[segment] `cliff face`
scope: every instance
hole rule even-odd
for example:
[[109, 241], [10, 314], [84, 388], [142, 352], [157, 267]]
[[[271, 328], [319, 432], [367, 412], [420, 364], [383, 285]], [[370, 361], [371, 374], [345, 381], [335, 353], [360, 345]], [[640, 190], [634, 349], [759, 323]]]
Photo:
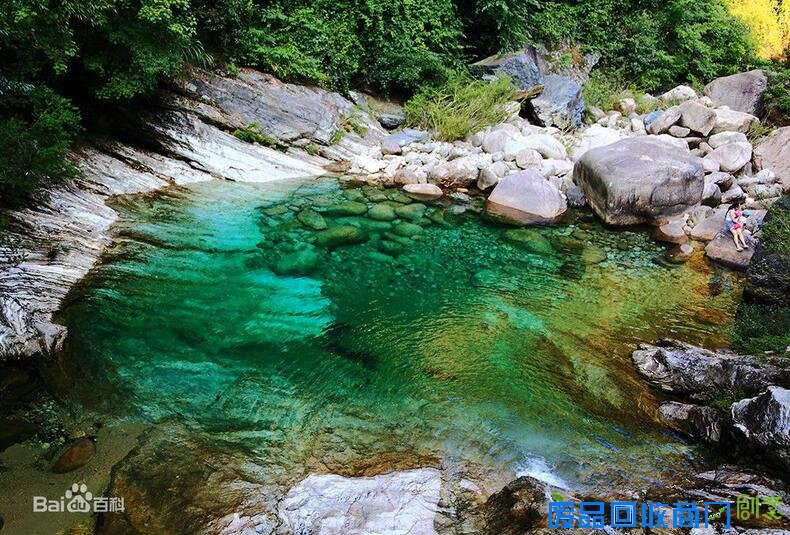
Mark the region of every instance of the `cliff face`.
[[[268, 75], [245, 69], [234, 79], [194, 70], [187, 79], [162, 92], [156, 103], [138, 117], [139, 129], [129, 137], [140, 140], [145, 147], [115, 142], [83, 147], [72, 154], [84, 176], [52, 189], [38, 206], [10, 214], [13, 232], [21, 241], [22, 263], [9, 264], [10, 251], [0, 250], [0, 362], [51, 352], [61, 344], [66, 335], [65, 328], [51, 320], [72, 285], [88, 272], [111, 239], [109, 229], [117, 214], [104, 203], [110, 196], [150, 191], [170, 185], [218, 179], [257, 182], [324, 174], [326, 165], [376, 150], [383, 130], [364, 110], [364, 100], [357, 104], [336, 93], [314, 88], [284, 83]], [[229, 132], [254, 124], [286, 151], [277, 150], [239, 140]], [[351, 131], [333, 146], [330, 141], [337, 130], [346, 128], [350, 116], [367, 131], [363, 137]], [[303, 148], [310, 146], [319, 149], [308, 154]]]

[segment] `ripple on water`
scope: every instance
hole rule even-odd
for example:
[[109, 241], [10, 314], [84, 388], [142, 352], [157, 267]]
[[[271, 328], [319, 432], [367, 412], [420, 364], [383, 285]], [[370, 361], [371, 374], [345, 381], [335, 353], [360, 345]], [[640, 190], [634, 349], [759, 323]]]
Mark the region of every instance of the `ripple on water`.
[[[433, 455], [538, 476], [559, 486], [607, 485], [666, 477], [693, 458], [693, 451], [661, 430], [652, 411], [651, 395], [635, 375], [628, 356], [636, 343], [670, 335], [700, 344], [723, 345], [739, 288], [738, 283], [717, 295], [702, 291], [712, 274], [697, 262], [669, 269], [652, 261], [665, 250], [642, 233], [606, 231], [583, 215], [576, 223], [515, 235], [448, 209], [399, 209], [423, 229], [407, 238], [389, 232], [390, 223], [345, 214], [340, 202], [404, 204], [398, 193], [364, 189], [345, 193], [333, 179], [254, 185], [217, 182], [183, 187], [164, 195], [132, 196], [119, 201], [118, 241], [80, 287], [62, 317], [70, 327], [66, 354], [77, 382], [70, 395], [91, 408], [115, 416], [154, 421], [177, 413], [194, 423], [196, 431], [214, 435], [286, 470], [320, 460], [325, 466], [365, 464], [374, 455]], [[323, 213], [327, 224], [360, 224], [371, 241], [330, 251], [314, 245], [315, 233], [295, 216], [306, 206]], [[379, 246], [384, 239], [401, 246]]]

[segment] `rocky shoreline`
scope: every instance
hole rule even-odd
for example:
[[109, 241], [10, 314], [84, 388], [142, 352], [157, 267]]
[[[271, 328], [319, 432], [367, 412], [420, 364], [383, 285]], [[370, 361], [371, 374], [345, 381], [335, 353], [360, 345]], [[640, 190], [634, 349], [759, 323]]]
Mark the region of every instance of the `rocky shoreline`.
[[[390, 134], [374, 119], [362, 94], [353, 101], [331, 92], [284, 83], [251, 70], [243, 70], [236, 79], [195, 70], [190, 80], [161, 93], [158, 107], [140, 117], [140, 134], [148, 148], [115, 142], [84, 147], [73, 154], [84, 177], [52, 190], [41, 206], [12, 214], [13, 231], [21, 237], [23, 260], [0, 269], [0, 362], [25, 359], [58, 351], [67, 333], [52, 319], [71, 287], [89, 271], [111, 239], [109, 229], [117, 215], [104, 203], [110, 196], [150, 192], [164, 187], [208, 180], [260, 181], [343, 172], [371, 185], [402, 188], [410, 197], [429, 201], [445, 196], [463, 204], [471, 195], [488, 193], [486, 215], [498, 221], [519, 225], [558, 222], [568, 208], [588, 205], [603, 221], [618, 226], [649, 224], [658, 239], [677, 245], [668, 258], [681, 262], [696, 247], [704, 247], [708, 258], [737, 269], [747, 269], [752, 252], [737, 253], [724, 231], [722, 206], [739, 199], [755, 211], [754, 224], [790, 185], [790, 172], [785, 159], [790, 129], [778, 129], [753, 150], [745, 135], [760, 109], [739, 112], [742, 102], [720, 103], [716, 86], [701, 97], [683, 85], [657, 98], [673, 105], [662, 111], [639, 115], [628, 101], [608, 113], [592, 110], [599, 118], [593, 126], [573, 132], [528, 123], [515, 106], [511, 119], [454, 143], [432, 141], [427, 133], [408, 129]], [[161, 468], [162, 460], [153, 458], [164, 440], [179, 442], [168, 451], [217, 455], [225, 461], [208, 475], [217, 484], [204, 501], [225, 497], [208, 510], [194, 510], [178, 521], [194, 522], [195, 529], [223, 533], [261, 532], [286, 533], [332, 525], [349, 533], [381, 530], [408, 533], [518, 533], [544, 530], [547, 504], [553, 492], [568, 492], [526, 476], [492, 489], [443, 467], [418, 466], [368, 475], [311, 474], [273, 502], [260, 504], [261, 487], [231, 469], [245, 464], [227, 452], [211, 452], [176, 430], [171, 437], [159, 429], [141, 436], [137, 445], [114, 470], [109, 493], [135, 491], [154, 513], [157, 497], [136, 478]], [[784, 475], [790, 466], [790, 369], [781, 357], [740, 356], [711, 352], [671, 340], [642, 346], [632, 355], [636, 368], [649, 383], [671, 398], [659, 408], [669, 426], [696, 440], [758, 457], [760, 472], [734, 467], [698, 474], [695, 480], [673, 489], [645, 489], [644, 499], [735, 499], [741, 492], [788, 497], [786, 485], [770, 474]], [[107, 516], [98, 519], [102, 533], [121, 533], [147, 526], [144, 516]], [[241, 141], [231, 133], [255, 123], [279, 149]], [[399, 119], [387, 116], [381, 123], [398, 127]], [[625, 492], [600, 499], [638, 498]], [[757, 533], [756, 529], [740, 528], [733, 533]]]

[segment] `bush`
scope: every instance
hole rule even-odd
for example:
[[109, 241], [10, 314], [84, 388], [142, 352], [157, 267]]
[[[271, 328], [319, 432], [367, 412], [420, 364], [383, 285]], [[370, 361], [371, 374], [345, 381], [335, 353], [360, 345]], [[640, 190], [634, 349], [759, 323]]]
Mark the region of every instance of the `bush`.
[[472, 79], [465, 75], [457, 75], [440, 87], [422, 89], [404, 105], [408, 124], [431, 131], [438, 140], [451, 141], [464, 138], [467, 134], [504, 121], [508, 115], [508, 106], [517, 94], [517, 89], [508, 78], [501, 77], [491, 82]]
[[738, 308], [737, 316], [731, 339], [731, 344], [734, 349], [751, 354], [756, 354], [768, 351], [784, 354], [790, 345], [790, 307], [743, 302]]
[[764, 96], [767, 118], [769, 122], [782, 126], [790, 125], [790, 68], [776, 65], [774, 69], [767, 72], [768, 86]]

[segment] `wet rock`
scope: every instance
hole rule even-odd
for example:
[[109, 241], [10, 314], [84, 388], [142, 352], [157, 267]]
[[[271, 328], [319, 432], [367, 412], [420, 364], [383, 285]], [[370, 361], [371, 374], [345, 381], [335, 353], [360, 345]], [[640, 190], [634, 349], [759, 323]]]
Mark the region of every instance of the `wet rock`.
[[402, 253], [404, 249], [404, 245], [400, 243], [385, 239], [378, 242], [377, 245], [378, 248], [381, 252], [391, 256], [396, 256]]
[[379, 221], [392, 221], [398, 217], [395, 211], [391, 205], [383, 204], [377, 204], [370, 208], [367, 213], [367, 216], [372, 219]]
[[400, 206], [395, 209], [395, 213], [398, 217], [414, 221], [421, 219], [425, 214], [427, 208], [424, 204], [416, 203], [409, 204]]
[[300, 211], [297, 216], [298, 221], [307, 227], [316, 230], [323, 230], [327, 228], [327, 224], [323, 216], [314, 210], [309, 208], [307, 208]]
[[311, 475], [290, 489], [278, 508], [278, 514], [282, 522], [284, 530], [290, 533], [405, 533], [436, 534], [434, 523], [440, 495], [441, 477], [439, 470], [431, 468], [422, 468], [368, 477], [351, 478], [332, 474]]
[[557, 187], [545, 180], [541, 174], [534, 170], [527, 170], [504, 177], [497, 185], [487, 200], [486, 207], [486, 214], [496, 220], [517, 225], [554, 223], [564, 214], [567, 209], [566, 201]]
[[740, 439], [747, 447], [749, 451], [757, 451], [763, 456], [771, 460], [785, 473], [790, 472], [790, 390], [781, 387], [771, 386], [763, 393], [755, 397], [741, 400], [733, 404], [730, 410], [733, 424]]
[[785, 359], [774, 357], [765, 357], [759, 358], [722, 351], [716, 352], [704, 349], [672, 339], [661, 339], [655, 345], [640, 344], [638, 349], [632, 353], [632, 360], [639, 374], [655, 387], [665, 392], [699, 401], [709, 401], [722, 394], [734, 396], [741, 393], [758, 392], [770, 385], [788, 385], [790, 381], [790, 363]]
[[693, 247], [687, 243], [682, 243], [672, 248], [666, 253], [665, 257], [669, 262], [677, 264], [684, 263], [693, 255], [694, 251]]
[[684, 434], [709, 444], [717, 444], [721, 441], [723, 424], [720, 412], [711, 407], [674, 402], [664, 402], [659, 408], [659, 412], [664, 420], [668, 422], [671, 427]]
[[583, 251], [580, 258], [583, 264], [591, 265], [598, 264], [605, 261], [608, 256], [606, 252], [598, 248], [590, 247], [586, 247]]
[[403, 237], [410, 238], [418, 235], [423, 233], [423, 229], [421, 226], [411, 223], [406, 222], [402, 222], [397, 224], [393, 227], [393, 232], [398, 235]]
[[357, 244], [366, 242], [369, 238], [368, 234], [360, 228], [352, 225], [339, 225], [328, 229], [321, 231], [316, 234], [316, 244], [323, 247], [333, 248], [338, 247]]
[[[433, 184], [408, 184], [403, 186], [403, 190], [413, 199], [420, 200], [434, 200], [440, 198], [443, 194], [442, 189]], [[409, 202], [412, 199], [408, 199]]]
[[359, 202], [350, 201], [350, 202], [339, 203], [328, 206], [323, 209], [324, 214], [335, 217], [352, 216], [363, 215], [369, 210], [366, 204]]
[[575, 163], [573, 181], [582, 188], [588, 202], [598, 216], [609, 224], [624, 225], [652, 222], [658, 219], [681, 213], [701, 201], [704, 186], [702, 160], [687, 153], [680, 153], [663, 142], [642, 137], [635, 137], [622, 140], [610, 145], [588, 151]]
[[534, 253], [547, 255], [552, 254], [554, 250], [550, 242], [542, 234], [535, 230], [529, 229], [513, 229], [505, 231], [502, 235], [503, 239], [521, 248]]
[[679, 244], [687, 242], [688, 238], [685, 233], [681, 224], [676, 222], [670, 222], [655, 228], [653, 232], [653, 237], [658, 240], [666, 242]]
[[775, 173], [776, 177], [782, 184], [785, 191], [790, 191], [790, 126], [786, 126], [775, 130], [758, 142], [754, 150], [754, 162], [757, 170], [770, 169]]
[[282, 256], [277, 260], [272, 268], [274, 272], [281, 276], [290, 275], [306, 275], [310, 273], [317, 267], [319, 260], [319, 254], [312, 248], [305, 248]]
[[753, 70], [747, 72], [716, 78], [705, 86], [704, 94], [709, 97], [716, 106], [726, 106], [733, 110], [750, 114], [756, 116], [761, 116], [764, 111], [763, 95], [767, 87], [767, 79], [762, 70]]
[[530, 477], [522, 476], [508, 484], [503, 489], [489, 497], [483, 507], [485, 527], [484, 533], [492, 535], [520, 535], [531, 531], [545, 524], [545, 514], [548, 491], [546, 485]]
[[60, 474], [71, 472], [80, 468], [87, 464], [96, 452], [96, 447], [94, 441], [89, 438], [83, 438], [74, 442], [58, 459], [52, 467], [52, 472]]

